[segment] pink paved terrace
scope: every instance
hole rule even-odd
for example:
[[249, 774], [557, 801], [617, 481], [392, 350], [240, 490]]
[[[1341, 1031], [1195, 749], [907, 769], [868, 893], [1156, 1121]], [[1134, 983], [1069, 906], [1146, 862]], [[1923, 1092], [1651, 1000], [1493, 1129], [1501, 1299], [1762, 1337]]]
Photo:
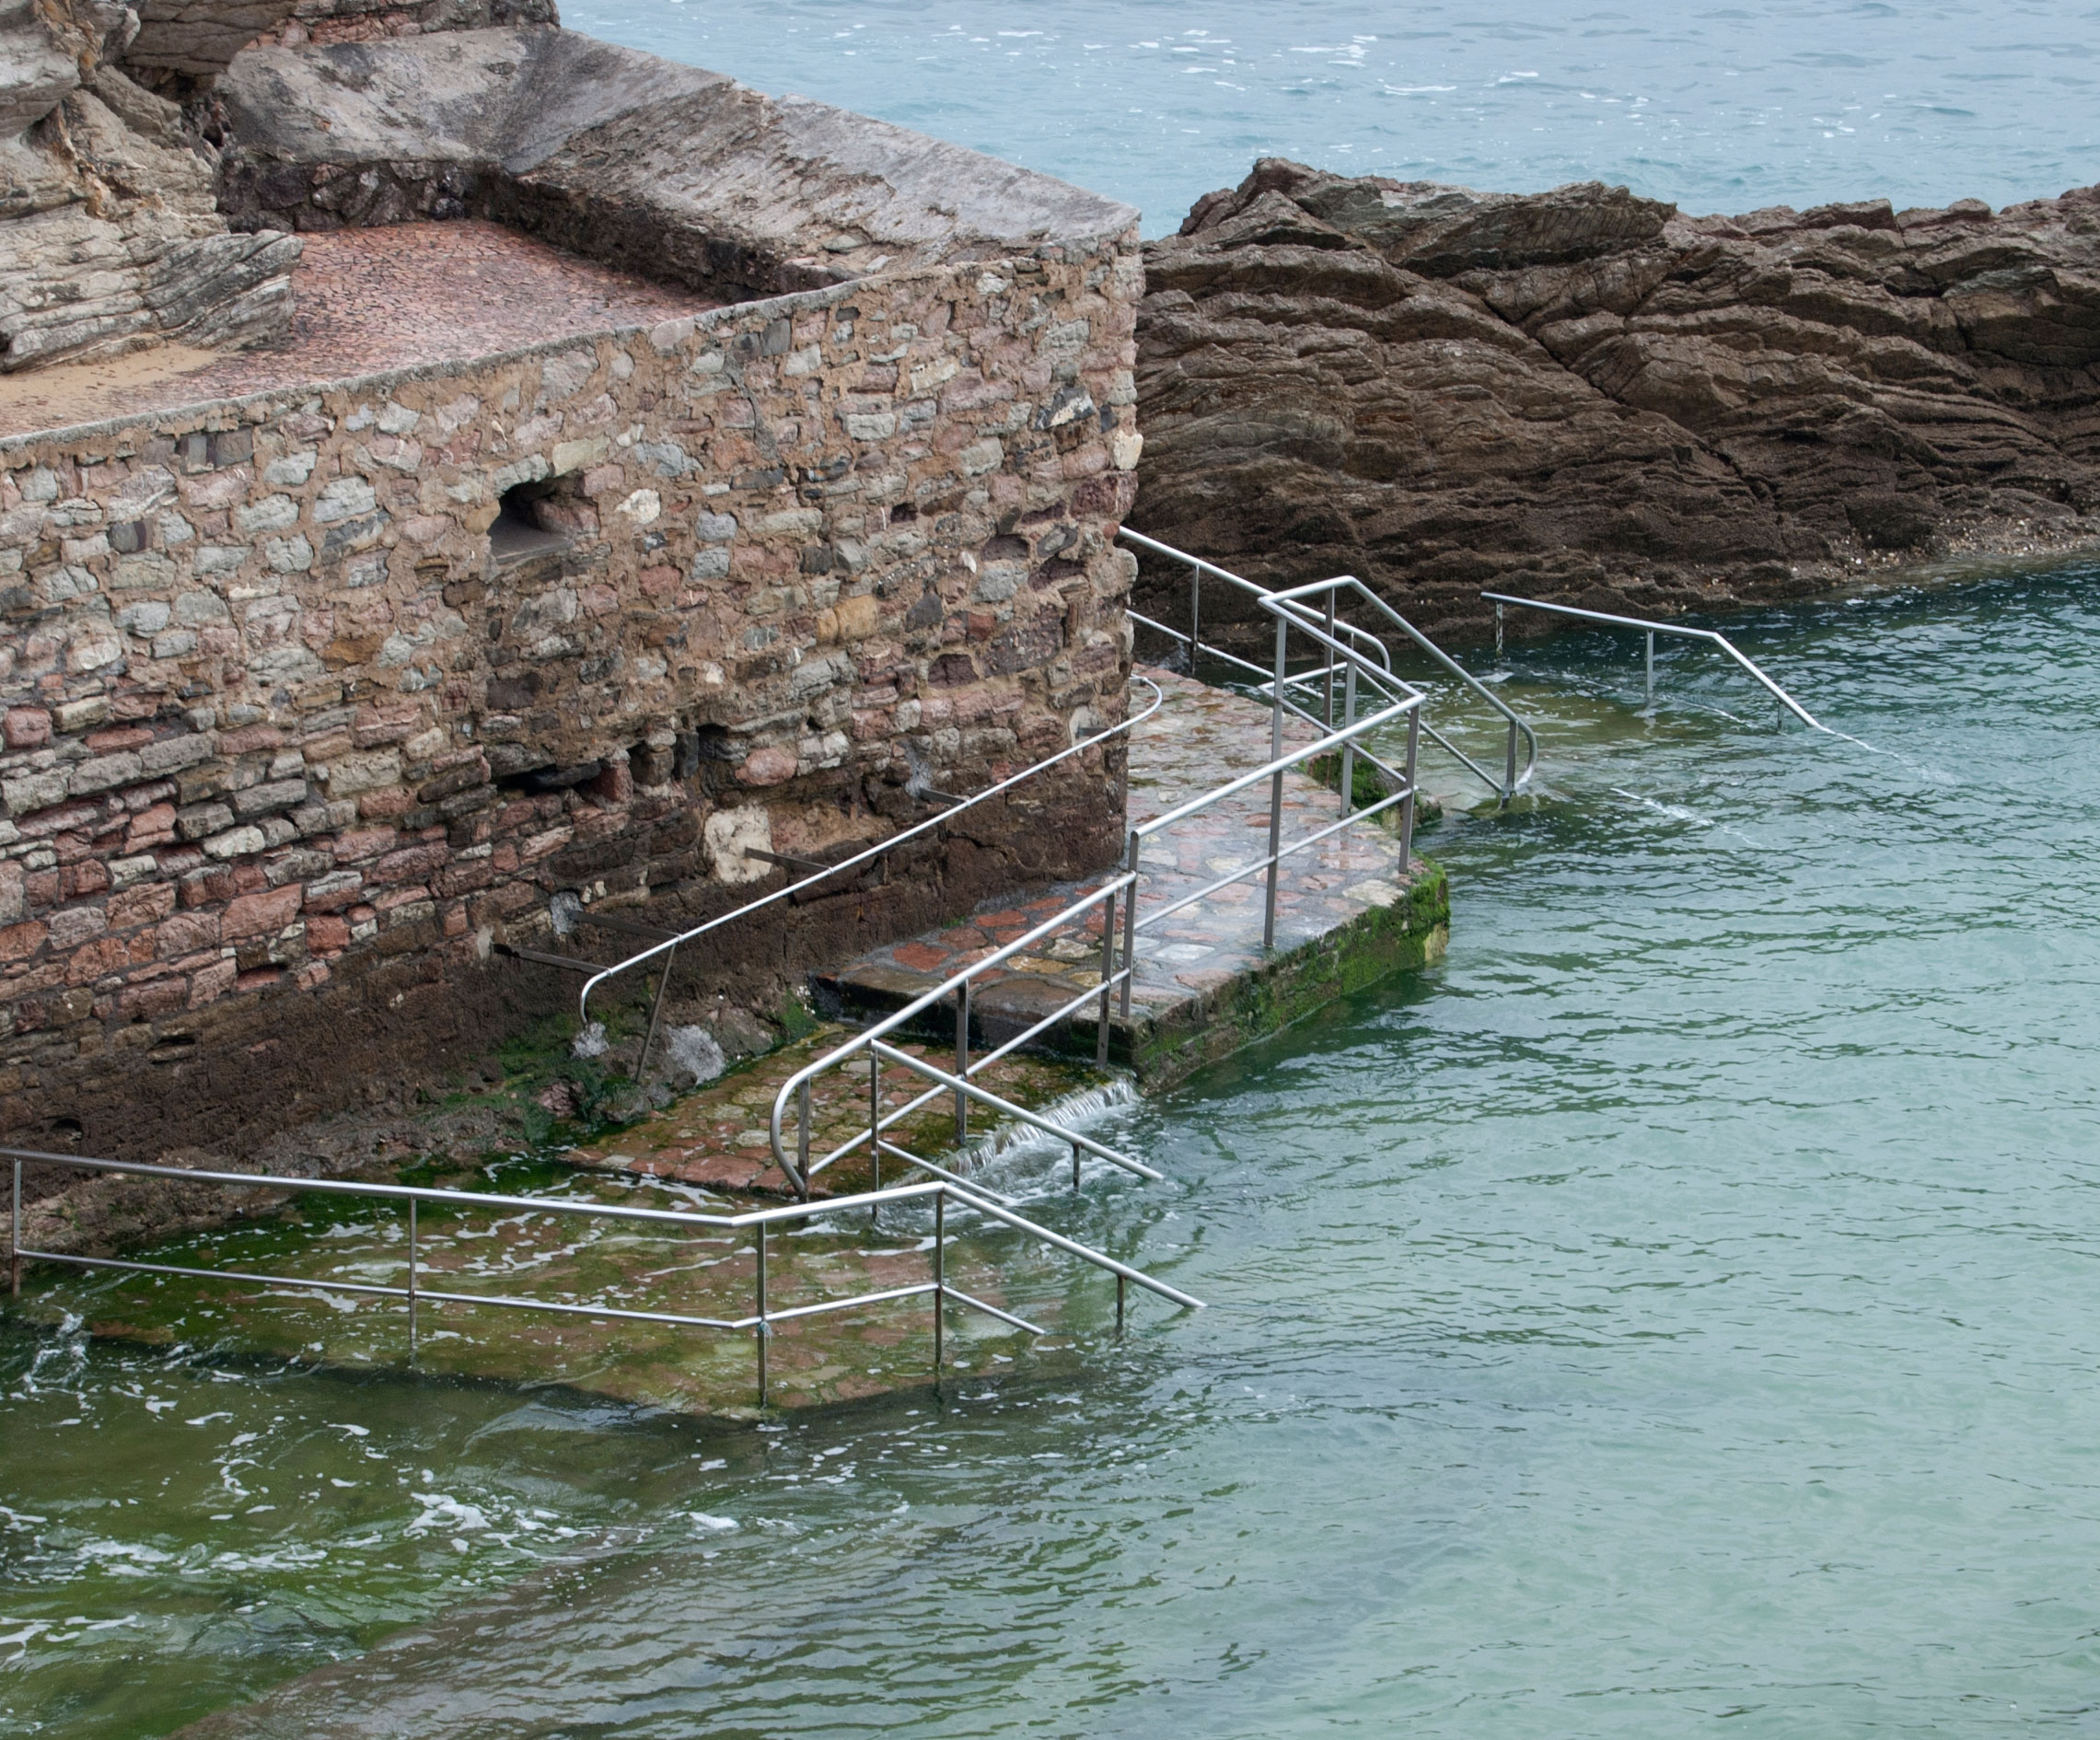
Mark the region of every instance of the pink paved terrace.
[[97, 363], [74, 364], [0, 378], [0, 435], [78, 424], [264, 391], [485, 356], [565, 337], [665, 321], [721, 305], [715, 300], [615, 271], [483, 220], [458, 220], [310, 234], [293, 276], [296, 307], [290, 337], [283, 343], [244, 352], [215, 353], [174, 344]]

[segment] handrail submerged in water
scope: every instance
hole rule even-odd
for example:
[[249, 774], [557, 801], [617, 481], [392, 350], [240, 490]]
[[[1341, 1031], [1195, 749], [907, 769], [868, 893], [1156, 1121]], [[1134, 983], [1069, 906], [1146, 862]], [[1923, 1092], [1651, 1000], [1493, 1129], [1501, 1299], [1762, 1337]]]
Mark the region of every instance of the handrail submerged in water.
[[1568, 605], [1483, 591], [1479, 596], [1496, 604], [1499, 645], [1502, 610], [1504, 606], [1525, 608], [1609, 625], [1644, 631], [1647, 635], [1647, 673], [1649, 692], [1652, 698], [1653, 677], [1653, 637], [1659, 633], [1686, 639], [1701, 640], [1718, 646], [1777, 698], [1779, 703], [1814, 729], [1835, 736], [1723, 635], [1715, 631], [1602, 612]]
[[[1134, 1283], [1185, 1308], [1202, 1308], [1202, 1301], [1132, 1267], [1039, 1224], [953, 1180], [939, 1179], [837, 1198], [729, 1213], [483, 1193], [347, 1179], [301, 1178], [1, 1148], [0, 1158], [12, 1159], [10, 1289], [18, 1297], [24, 1259], [96, 1270], [243, 1282], [321, 1293], [403, 1299], [409, 1305], [412, 1359], [417, 1342], [419, 1305], [423, 1300], [607, 1319], [756, 1333], [759, 1405], [767, 1405], [769, 1339], [774, 1323], [928, 1294], [934, 1298], [934, 1366], [940, 1372], [944, 1332], [941, 1309], [948, 1299], [1036, 1335], [1042, 1328], [957, 1289], [946, 1280], [945, 1212], [949, 1201], [1019, 1230], [1117, 1277], [1117, 1326], [1123, 1324], [1126, 1283]], [[22, 1244], [24, 1163], [58, 1165], [78, 1170], [293, 1192], [308, 1192], [403, 1203], [409, 1208], [406, 1286], [190, 1267], [27, 1248]], [[756, 1229], [755, 1312], [737, 1318], [717, 1318], [606, 1305], [434, 1290], [421, 1284], [417, 1212], [424, 1203], [455, 1209], [555, 1213], [655, 1225], [665, 1231]], [[783, 1309], [769, 1308], [766, 1234], [771, 1225], [863, 1208], [876, 1213], [884, 1206], [931, 1199], [936, 1214], [930, 1281]]]

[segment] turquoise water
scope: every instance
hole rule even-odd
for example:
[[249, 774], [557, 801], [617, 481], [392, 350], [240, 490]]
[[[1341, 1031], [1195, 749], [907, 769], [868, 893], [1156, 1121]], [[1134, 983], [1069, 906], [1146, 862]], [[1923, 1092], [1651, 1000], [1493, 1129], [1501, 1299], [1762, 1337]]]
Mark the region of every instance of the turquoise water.
[[0, 1354], [0, 1729], [40, 1734], [142, 1736], [279, 1688], [208, 1732], [248, 1736], [1198, 1735], [1677, 1736], [1725, 1720], [1733, 1735], [1974, 1734], [2100, 1725], [2100, 1164], [2095, 1164], [2100, 771], [2088, 744], [2100, 689], [2100, 566], [2073, 564], [1877, 598], [1768, 610], [1725, 626], [1849, 740], [1774, 729], [1745, 683], [1696, 650], [1665, 648], [1653, 713], [1642, 708], [1637, 644], [1577, 634], [1504, 657], [1505, 690], [1542, 717], [1548, 798], [1508, 818], [1456, 818], [1431, 839], [1454, 876], [1454, 940], [1439, 969], [1386, 985], [1131, 1113], [1120, 1133], [1170, 1180], [1047, 1201], [1039, 1212], [1213, 1301], [1190, 1317], [1140, 1305], [1133, 1335], [1066, 1363], [755, 1429], [707, 1427], [570, 1398], [120, 1349], [18, 1332]]
[[727, 73], [767, 92], [795, 91], [853, 108], [1092, 187], [1143, 208], [1146, 236], [1171, 232], [1201, 192], [1238, 182], [1256, 156], [1275, 153], [1336, 169], [1524, 191], [1595, 177], [1703, 213], [1885, 196], [1900, 207], [1978, 196], [1997, 206], [2100, 180], [2100, 11], [2083, 0], [1763, 0], [1685, 6], [1638, 0], [1584, 6], [1507, 0], [1488, 7], [1435, 0], [1400, 6], [1350, 0], [1062, 0], [1004, 5], [949, 0], [563, 0], [564, 22], [598, 36]]

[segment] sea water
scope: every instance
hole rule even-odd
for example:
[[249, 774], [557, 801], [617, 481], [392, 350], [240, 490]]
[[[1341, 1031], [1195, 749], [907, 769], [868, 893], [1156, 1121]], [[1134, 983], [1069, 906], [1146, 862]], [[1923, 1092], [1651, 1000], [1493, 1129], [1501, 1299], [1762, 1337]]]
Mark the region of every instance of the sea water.
[[1141, 1298], [1129, 1333], [1058, 1363], [981, 1362], [948, 1387], [748, 1427], [699, 1423], [565, 1396], [256, 1362], [205, 1345], [162, 1352], [18, 1329], [0, 1352], [0, 1732], [105, 1737], [162, 1734], [216, 1708], [212, 1736], [1189, 1735], [1677, 1736], [1724, 1720], [1741, 1736], [2089, 1731], [2100, 1680], [2100, 930], [2093, 917], [2100, 832], [2100, 565], [2075, 563], [1720, 621], [1840, 737], [1777, 726], [1764, 693], [1705, 648], [1665, 642], [1649, 704], [1637, 637], [1586, 632], [1473, 657], [1541, 727], [1541, 794], [1506, 814], [1455, 812], [1423, 841], [1452, 874], [1453, 943], [1439, 968], [1390, 980], [1103, 1126], [1167, 1177], [1047, 1194], [1031, 1211], [1210, 1300], [1186, 1317]]
[[[1168, 1178], [1041, 1201], [1034, 1212], [1212, 1300], [1191, 1317], [1138, 1304], [1131, 1335], [1058, 1363], [980, 1362], [938, 1401], [925, 1392], [750, 1428], [701, 1423], [574, 1397], [252, 1359], [207, 1337], [159, 1351], [0, 1324], [0, 1733], [119, 1740], [205, 1721], [215, 1735], [1184, 1735], [1671, 1736], [1724, 1719], [1737, 1735], [1969, 1734], [2100, 1724], [2100, 946], [2093, 911], [2100, 823], [2100, 567], [2075, 563], [1721, 621], [1845, 738], [1775, 728], [1763, 696], [1699, 649], [1665, 644], [1650, 707], [1635, 642], [1584, 633], [1477, 660], [1542, 727], [1541, 795], [1507, 815], [1454, 816], [1423, 841], [1453, 876], [1453, 946], [1437, 969], [1382, 984], [1109, 1126]], [[2080, 6], [1858, 4], [1675, 7], [835, 4], [569, 4], [574, 27], [936, 133], [1131, 200], [1154, 235], [1261, 154], [1508, 190], [1598, 176], [1701, 210], [1862, 197], [2007, 202], [2094, 180], [2096, 12]]]
[[2000, 206], [2100, 180], [2100, 8], [2071, 0], [1744, 0], [1743, 4], [1602, 3], [1316, 0], [563, 0], [570, 27], [728, 74], [770, 93], [796, 92], [866, 112], [1085, 185], [1142, 208], [1147, 237], [1171, 232], [1201, 193], [1238, 182], [1257, 156], [1281, 155], [1333, 169], [1526, 191], [1595, 178], [1701, 213], [1885, 196], [1900, 207], [1976, 196]]

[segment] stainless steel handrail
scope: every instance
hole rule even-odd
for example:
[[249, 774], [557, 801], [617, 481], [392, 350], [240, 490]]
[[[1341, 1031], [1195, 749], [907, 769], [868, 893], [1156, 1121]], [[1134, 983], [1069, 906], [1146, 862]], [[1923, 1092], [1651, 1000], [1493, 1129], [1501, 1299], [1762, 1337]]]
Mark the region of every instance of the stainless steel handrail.
[[579, 993], [580, 1018], [589, 1024], [591, 995], [602, 982], [660, 957], [672, 956], [682, 945], [811, 888], [824, 881], [869, 864], [888, 853], [951, 821], [956, 816], [1004, 793], [1050, 768], [1131, 731], [1154, 715], [1165, 702], [1159, 686], [1135, 673], [1131, 679], [1152, 690], [1152, 702], [1141, 713], [1127, 712], [1124, 720], [944, 809], [941, 813], [854, 854], [719, 916], [665, 939], [589, 976]]
[[[1276, 622], [1276, 668], [1268, 686], [1272, 701], [1270, 760], [1129, 831], [1126, 867], [1015, 940], [990, 952], [790, 1076], [776, 1092], [768, 1129], [775, 1164], [806, 1199], [818, 1174], [864, 1148], [877, 1181], [886, 1154], [945, 1178], [955, 1175], [885, 1139], [885, 1131], [949, 1092], [955, 1098], [957, 1146], [967, 1138], [969, 1105], [984, 1104], [1072, 1144], [1075, 1189], [1085, 1153], [1153, 1180], [1161, 1176], [1150, 1167], [1067, 1127], [993, 1096], [971, 1080], [972, 1075], [1096, 1002], [1096, 1062], [1107, 1064], [1112, 996], [1120, 993], [1120, 1014], [1130, 1016], [1137, 934], [1242, 880], [1266, 874], [1264, 947], [1274, 945], [1279, 870], [1283, 860], [1396, 806], [1399, 806], [1402, 876], [1410, 861], [1417, 790], [1416, 765], [1424, 695], [1383, 668], [1387, 650], [1372, 636], [1359, 647], [1308, 616], [1294, 595], [1262, 597]], [[1101, 968], [1096, 982], [974, 1061], [969, 1056], [971, 986], [979, 978], [1096, 912], [1100, 912]], [[1270, 784], [1268, 852], [1139, 919], [1136, 901], [1145, 839], [1266, 781]], [[1285, 713], [1312, 717], [1290, 700], [1289, 634], [1295, 626], [1341, 658], [1346, 718], [1343, 727], [1286, 752], [1282, 743]], [[1288, 845], [1281, 840], [1283, 775], [1294, 767], [1332, 752], [1342, 757], [1341, 818]], [[828, 1154], [811, 1157], [812, 1083], [856, 1058], [865, 1058], [870, 1104], [865, 1125]], [[1405, 769], [1396, 775], [1400, 789], [1361, 809], [1354, 805], [1351, 758], [1365, 751], [1363, 739], [1404, 717], [1410, 722]], [[953, 1001], [957, 1015], [956, 1068], [951, 1073], [886, 1041], [934, 1007]], [[929, 1079], [934, 1085], [886, 1112], [881, 1104], [881, 1069], [885, 1061]], [[1358, 716], [1358, 679], [1366, 678], [1391, 703]], [[1116, 964], [1115, 921], [1119, 898], [1123, 914], [1121, 965]], [[797, 1131], [791, 1159], [786, 1131], [791, 1104]]]
[[[1379, 674], [1409, 693], [1423, 692], [1392, 672], [1389, 649], [1381, 635], [1339, 618], [1335, 594], [1343, 588], [1355, 594], [1504, 719], [1509, 733], [1504, 772], [1500, 781], [1463, 751], [1423, 713], [1421, 726], [1431, 738], [1494, 792], [1504, 806], [1531, 782], [1537, 763], [1536, 731], [1517, 713], [1358, 578], [1347, 574], [1282, 591], [1270, 588], [1124, 526], [1118, 534], [1130, 542], [1188, 566], [1191, 573], [1189, 632], [1185, 632], [1131, 610], [1132, 620], [1191, 648], [1191, 672], [1197, 652], [1257, 675], [1266, 684], [1273, 679], [1262, 667], [1201, 639], [1201, 578], [1207, 574], [1259, 601], [1326, 594], [1328, 607], [1321, 621], [1328, 634], [1375, 651]], [[1332, 691], [1340, 649], [1330, 646], [1325, 672], [1329, 704], [1324, 717], [1298, 708], [1299, 715], [1330, 728]], [[1526, 750], [1523, 768], [1517, 768], [1517, 748], [1520, 736]], [[1317, 613], [1303, 611], [1302, 626], [1311, 627]], [[1373, 677], [1373, 667], [1366, 662], [1363, 674]], [[1390, 777], [1394, 771], [1381, 761], [1377, 763]]]
[[[1263, 602], [1269, 609], [1291, 608], [1303, 629], [1317, 632], [1317, 618], [1304, 607], [1304, 598], [1325, 593], [1328, 599], [1327, 617], [1331, 622], [1336, 612], [1335, 594], [1345, 590], [1355, 595], [1416, 642], [1422, 650], [1468, 686], [1506, 721], [1507, 732], [1504, 776], [1499, 781], [1424, 720], [1433, 740], [1498, 794], [1504, 806], [1533, 778], [1537, 760], [1537, 733], [1526, 721], [1356, 577], [1341, 575], [1269, 594]], [[1516, 764], [1519, 736], [1526, 746], [1526, 761], [1520, 772]], [[1410, 692], [1422, 693], [1412, 685], [1407, 685]]]
[[[941, 1167], [883, 1140], [882, 1132], [932, 1102], [951, 1093], [956, 1098], [958, 1146], [967, 1137], [967, 1104], [983, 1105], [1073, 1144], [1075, 1170], [1083, 1151], [1154, 1182], [1163, 1175], [1138, 1160], [993, 1095], [969, 1078], [1085, 1006], [1096, 1002], [1096, 1064], [1106, 1066], [1109, 1008], [1114, 990], [1131, 970], [1128, 962], [1119, 973], [1112, 966], [1116, 900], [1133, 886], [1134, 877], [1121, 874], [1085, 894], [1021, 936], [983, 957], [790, 1076], [775, 1095], [769, 1129], [775, 1163], [805, 1199], [816, 1176], [864, 1146], [869, 1149], [877, 1177], [884, 1153], [939, 1175]], [[1099, 909], [1104, 958], [1100, 981], [990, 1053], [971, 1061], [967, 1054], [970, 986], [976, 980]], [[870, 1110], [867, 1126], [830, 1153], [812, 1160], [808, 1151], [811, 1120], [810, 1083], [864, 1051], [869, 1055]], [[884, 1042], [929, 1009], [954, 1000], [957, 1010], [957, 1068], [951, 1073]], [[879, 1070], [885, 1060], [933, 1081], [934, 1087], [885, 1114], [880, 1106]], [[797, 1103], [797, 1142], [795, 1160], [788, 1155], [783, 1131], [791, 1097]]]
[[1653, 695], [1654, 637], [1659, 633], [1678, 638], [1703, 641], [1718, 646], [1777, 698], [1781, 706], [1817, 731], [1838, 736], [1802, 707], [1791, 695], [1724, 636], [1714, 631], [1623, 616], [1560, 604], [1484, 591], [1479, 595], [1496, 605], [1497, 649], [1502, 645], [1503, 606], [1514, 606], [1646, 632], [1646, 687], [1651, 702]]
[[[1015, 1228], [1117, 1277], [1117, 1322], [1123, 1326], [1126, 1283], [1133, 1283], [1186, 1308], [1202, 1308], [1202, 1300], [1027, 1218], [953, 1179], [911, 1184], [846, 1197], [725, 1214], [338, 1179], [309, 1179], [0, 1148], [0, 1156], [12, 1160], [10, 1292], [18, 1297], [24, 1259], [87, 1269], [245, 1282], [313, 1292], [403, 1299], [409, 1304], [412, 1360], [418, 1339], [418, 1306], [423, 1300], [756, 1334], [759, 1406], [768, 1403], [768, 1343], [772, 1324], [910, 1297], [934, 1296], [935, 1377], [942, 1367], [942, 1309], [947, 1298], [1034, 1334], [1046, 1332], [1038, 1326], [973, 1297], [946, 1282], [945, 1265], [946, 1212], [949, 1202]], [[164, 1264], [28, 1248], [22, 1243], [24, 1163], [57, 1165], [83, 1171], [405, 1203], [409, 1209], [408, 1284], [400, 1286]], [[667, 1231], [757, 1229], [755, 1311], [742, 1317], [717, 1318], [606, 1305], [432, 1290], [420, 1284], [417, 1210], [423, 1206], [563, 1214], [646, 1224]], [[769, 1309], [766, 1233], [772, 1225], [838, 1212], [931, 1200], [936, 1217], [931, 1281], [785, 1309]]]

